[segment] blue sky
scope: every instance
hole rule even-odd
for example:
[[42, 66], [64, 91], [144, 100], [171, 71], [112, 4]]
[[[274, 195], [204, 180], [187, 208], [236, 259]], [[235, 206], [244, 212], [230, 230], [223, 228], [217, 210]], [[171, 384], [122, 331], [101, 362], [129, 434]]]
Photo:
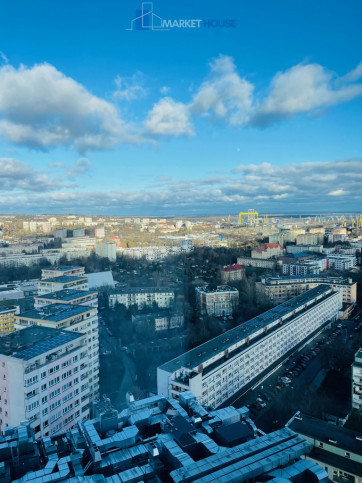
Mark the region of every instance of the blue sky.
[[237, 27], [174, 28], [166, 31], [128, 30], [142, 2], [109, 0], [35, 1], [4, 0], [2, 4], [0, 29], [0, 212], [139, 214], [227, 214], [254, 208], [262, 212], [355, 211], [361, 209], [362, 158], [361, 154], [362, 60], [361, 3], [356, 1], [243, 1], [225, 0], [221, 2], [192, 1], [174, 2], [159, 0], [153, 2], [153, 13], [165, 19], [233, 20]]

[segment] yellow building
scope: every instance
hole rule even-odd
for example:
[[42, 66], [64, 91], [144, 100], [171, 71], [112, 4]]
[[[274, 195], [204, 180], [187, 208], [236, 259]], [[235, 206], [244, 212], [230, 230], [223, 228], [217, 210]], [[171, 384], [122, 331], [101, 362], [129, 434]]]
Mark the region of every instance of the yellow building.
[[14, 323], [16, 311], [16, 307], [14, 306], [11, 306], [7, 307], [1, 307], [0, 310], [0, 336], [4, 335], [11, 332], [15, 330], [14, 327]]

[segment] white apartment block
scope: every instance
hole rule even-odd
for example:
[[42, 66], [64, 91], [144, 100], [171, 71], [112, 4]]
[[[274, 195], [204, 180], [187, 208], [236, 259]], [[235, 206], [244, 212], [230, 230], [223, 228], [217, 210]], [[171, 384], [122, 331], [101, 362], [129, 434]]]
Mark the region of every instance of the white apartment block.
[[205, 287], [196, 287], [196, 294], [197, 302], [201, 315], [226, 316], [232, 315], [236, 311], [239, 301], [239, 293], [236, 288], [225, 285], [220, 285], [215, 290], [211, 290]]
[[160, 366], [157, 371], [158, 393], [178, 399], [181, 391], [192, 391], [201, 404], [218, 407], [239, 391], [246, 390], [267, 374], [291, 353], [297, 346], [302, 344], [322, 330], [338, 317], [338, 312], [342, 305], [342, 294], [327, 286], [319, 286], [240, 325]]
[[85, 268], [80, 266], [57, 266], [59, 267], [47, 268], [42, 269], [41, 274], [41, 278], [42, 280], [50, 278], [58, 277], [63, 276], [85, 276]]
[[341, 291], [343, 303], [350, 304], [355, 304], [357, 299], [357, 283], [352, 281], [350, 278], [336, 277], [331, 277], [319, 275], [307, 275], [305, 276], [275, 277], [262, 278], [261, 281], [256, 283], [257, 288], [263, 292], [271, 299], [273, 303], [278, 304], [318, 286], [324, 284], [332, 287], [333, 289]]
[[362, 414], [362, 348], [360, 348], [355, 355], [354, 361], [352, 365], [352, 408], [359, 413]]
[[108, 242], [98, 242], [95, 247], [95, 252], [99, 257], [103, 257], [107, 258], [111, 261], [116, 261], [116, 243]]
[[89, 385], [89, 392], [92, 399], [97, 395], [99, 388], [99, 346], [98, 311], [96, 307], [67, 304], [55, 303], [41, 308], [28, 311], [15, 316], [15, 329], [21, 329], [26, 327], [35, 325], [57, 329], [64, 329], [78, 333], [84, 333], [86, 336], [87, 358], [84, 362], [87, 366], [87, 370]]
[[347, 255], [332, 255], [328, 256], [328, 264], [329, 268], [333, 268], [336, 270], [344, 271], [349, 270], [355, 266], [356, 266], [357, 262], [357, 260], [355, 256]]
[[147, 306], [152, 306], [153, 303], [157, 303], [159, 308], [170, 308], [173, 304], [175, 296], [173, 289], [168, 287], [146, 287], [142, 288], [122, 288], [113, 290], [109, 295], [109, 305], [112, 309], [117, 303], [125, 305], [128, 309], [132, 305], [136, 305], [140, 308]]
[[257, 258], [245, 257], [238, 257], [237, 260], [237, 264], [245, 266], [249, 266], [257, 268], [260, 268], [275, 269], [277, 264], [276, 265], [276, 260], [270, 259]]
[[38, 294], [41, 295], [56, 292], [62, 290], [70, 289], [79, 290], [88, 290], [88, 281], [87, 276], [69, 276], [66, 275], [43, 279], [37, 282], [38, 288]]
[[7, 426], [18, 426], [21, 421], [28, 420], [37, 438], [49, 436], [72, 429], [76, 423], [89, 418], [89, 407], [90, 403], [89, 394], [86, 335], [85, 334], [34, 326], [4, 336], [0, 340], [0, 431], [2, 434]]
[[34, 308], [38, 309], [45, 306], [56, 303], [64, 304], [81, 305], [89, 306], [94, 307], [98, 307], [98, 292], [93, 290], [83, 291], [85, 290], [75, 290], [69, 289], [67, 290], [62, 290], [51, 293], [40, 295], [34, 297]]

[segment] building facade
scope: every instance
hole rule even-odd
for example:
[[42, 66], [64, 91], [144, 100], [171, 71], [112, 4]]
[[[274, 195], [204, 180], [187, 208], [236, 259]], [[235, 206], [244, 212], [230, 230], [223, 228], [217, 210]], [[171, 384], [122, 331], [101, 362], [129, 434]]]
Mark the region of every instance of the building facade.
[[34, 297], [34, 308], [38, 309], [45, 306], [56, 303], [65, 304], [80, 305], [84, 305], [94, 307], [98, 307], [98, 292], [89, 290], [88, 291], [67, 289], [54, 292], [43, 295], [39, 295]]
[[356, 411], [362, 415], [362, 348], [360, 348], [355, 355], [353, 364], [352, 365], [352, 409]]
[[38, 294], [42, 295], [68, 289], [84, 290], [87, 291], [88, 289], [88, 280], [86, 276], [70, 276], [65, 275], [39, 280], [37, 284], [38, 286]]
[[144, 287], [146, 288], [121, 288], [113, 290], [109, 295], [109, 307], [114, 307], [117, 303], [125, 305], [128, 309], [132, 305], [137, 305], [138, 308], [149, 306], [151, 306], [155, 303], [160, 308], [169, 308], [173, 305], [175, 296], [174, 290], [168, 287], [156, 287], [150, 288]]
[[283, 254], [284, 250], [282, 246], [278, 243], [265, 243], [251, 251], [251, 257], [253, 258], [257, 258], [268, 259], [274, 257], [280, 256]]
[[221, 271], [221, 280], [222, 284], [226, 284], [231, 281], [233, 281], [242, 280], [245, 276], [245, 271], [243, 266], [237, 264], [233, 264], [235, 265], [224, 266], [222, 270]]
[[6, 335], [0, 339], [0, 375], [1, 383], [0, 416], [2, 433], [10, 426], [18, 426], [23, 420], [28, 420], [36, 438], [53, 435], [59, 432], [70, 430], [76, 423], [89, 417], [89, 390], [87, 366], [87, 347], [85, 334], [34, 326]]
[[201, 315], [218, 316], [231, 316], [236, 311], [239, 301], [239, 293], [236, 288], [225, 285], [220, 285], [215, 290], [211, 290], [205, 287], [196, 287], [196, 294], [197, 302]]
[[273, 270], [275, 269], [277, 264], [276, 260], [270, 259], [272, 260], [260, 258], [240, 257], [237, 258], [237, 263], [244, 266], [248, 266], [258, 268], [264, 268]]
[[203, 344], [159, 367], [157, 373], [158, 393], [173, 397], [177, 399], [183, 391], [190, 390], [194, 393], [200, 403], [216, 407], [226, 402], [231, 396], [253, 384], [289, 355], [299, 345], [303, 344], [338, 318], [338, 312], [342, 305], [342, 294], [327, 286], [319, 286], [246, 322]]
[[0, 336], [2, 336], [11, 332], [15, 330], [14, 327], [15, 315], [18, 309], [14, 306], [9, 306], [7, 307], [0, 307]]

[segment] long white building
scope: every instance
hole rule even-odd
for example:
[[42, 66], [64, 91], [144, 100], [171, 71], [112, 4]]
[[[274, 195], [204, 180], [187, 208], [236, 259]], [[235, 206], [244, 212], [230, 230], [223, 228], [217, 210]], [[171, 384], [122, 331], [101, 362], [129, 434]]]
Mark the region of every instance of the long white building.
[[4, 432], [8, 426], [18, 426], [21, 421], [28, 420], [35, 433], [36, 438], [52, 435], [72, 429], [78, 422], [89, 418], [89, 386], [87, 364], [87, 346], [85, 334], [36, 326], [32, 326], [12, 333], [0, 338], [0, 433]]
[[338, 319], [338, 312], [342, 305], [342, 294], [328, 286], [321, 285], [236, 327], [190, 351], [179, 356], [159, 367], [157, 373], [158, 393], [178, 399], [181, 392], [189, 390], [195, 394], [199, 402], [214, 407], [218, 407], [239, 391], [246, 390], [292, 352], [296, 347], [315, 335], [332, 321]]
[[173, 289], [168, 287], [143, 287], [141, 288], [122, 288], [113, 290], [109, 295], [109, 307], [114, 307], [117, 303], [125, 305], [128, 309], [132, 305], [137, 305], [139, 308], [147, 306], [152, 306], [153, 303], [157, 303], [159, 308], [167, 308], [171, 307], [174, 301], [175, 294]]
[[64, 329], [79, 333], [83, 333], [86, 335], [87, 352], [87, 359], [84, 363], [86, 363], [89, 386], [90, 397], [93, 398], [97, 395], [99, 388], [99, 357], [98, 312], [97, 307], [59, 303], [55, 303], [41, 308], [28, 311], [15, 316], [15, 328], [20, 329], [26, 327], [35, 325], [57, 329]]

